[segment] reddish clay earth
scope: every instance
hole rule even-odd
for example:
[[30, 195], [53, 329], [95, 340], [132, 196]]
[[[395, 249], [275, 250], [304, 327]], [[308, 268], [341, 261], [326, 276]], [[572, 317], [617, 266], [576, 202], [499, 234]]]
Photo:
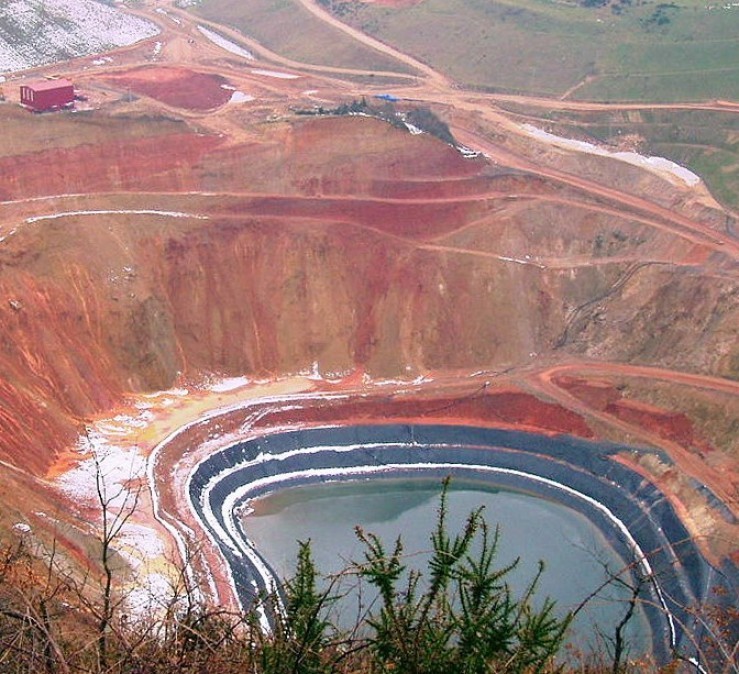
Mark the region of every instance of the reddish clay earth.
[[[648, 452], [619, 457], [661, 485], [712, 560], [737, 554], [737, 525], [709, 506], [690, 478], [706, 485], [736, 515], [739, 397], [739, 245], [724, 229], [731, 218], [701, 186], [691, 188], [671, 176], [552, 147], [527, 136], [486, 97], [450, 88], [444, 77], [419, 65], [411, 97], [431, 103], [463, 143], [488, 155], [470, 158], [426, 134], [416, 136], [369, 117], [300, 117], [293, 110], [333, 105], [383, 90], [354, 84], [337, 68], [322, 72], [280, 59], [246, 62], [206, 41], [186, 13], [177, 12], [178, 24], [143, 6], [163, 27], [160, 61], [151, 65], [152, 43], [117, 52], [113, 63], [92, 69], [86, 60], [57, 67], [87, 93], [90, 101], [76, 114], [32, 116], [12, 105], [0, 105], [0, 119], [7, 139], [0, 148], [0, 474], [17, 488], [0, 495], [0, 526], [6, 529], [22, 516], [40, 532], [56, 530], [50, 514], [62, 497], [56, 486], [82, 458], [74, 446], [86, 433], [147, 410], [146, 424], [107, 440], [146, 455], [175, 429], [219, 408], [246, 402], [248, 407], [191, 428], [159, 449], [155, 486], [164, 516], [190, 522], [182, 486], [195, 459], [236, 435], [311, 424], [393, 420], [480, 424], [608, 440], [666, 451], [670, 466]], [[75, 560], [85, 556], [91, 511], [85, 503], [71, 510], [63, 542]], [[225, 392], [208, 387], [213, 378], [245, 376], [266, 381]], [[145, 503], [137, 517], [171, 543]], [[230, 105], [233, 89], [255, 99]], [[190, 396], [152, 394], [186, 386]]]
[[213, 109], [221, 106], [230, 100], [233, 91], [228, 89], [229, 83], [225, 77], [213, 74], [198, 72], [183, 68], [147, 67], [128, 71], [124, 74], [111, 76], [106, 80], [116, 88], [126, 88], [134, 92], [146, 95], [169, 106], [191, 110], [201, 111]]

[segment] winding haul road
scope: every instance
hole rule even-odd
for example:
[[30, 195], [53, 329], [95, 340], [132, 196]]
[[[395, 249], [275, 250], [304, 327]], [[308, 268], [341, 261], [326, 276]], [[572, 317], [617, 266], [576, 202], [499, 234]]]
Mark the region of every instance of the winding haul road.
[[[535, 147], [542, 146], [542, 141], [529, 139], [496, 103], [512, 102], [555, 109], [595, 110], [656, 108], [715, 110], [739, 114], [739, 103], [728, 101], [647, 105], [585, 103], [530, 97], [472, 93], [461, 90], [448, 78], [424, 63], [341, 22], [312, 0], [297, 0], [312, 15], [367, 47], [393, 58], [406, 69], [413, 69], [415, 76], [404, 72], [377, 72], [296, 62], [274, 53], [258, 43], [227, 27], [199, 20], [168, 2], [166, 15], [156, 11], [163, 3], [146, 5], [135, 11], [160, 25], [163, 33], [155, 39], [185, 44], [195, 43], [200, 51], [187, 53], [188, 60], [172, 61], [172, 65], [192, 66], [194, 62], [202, 72], [221, 73], [224, 67], [218, 62], [224, 52], [196, 30], [198, 24], [207, 25], [235, 42], [246, 45], [263, 60], [301, 72], [324, 77], [327, 90], [333, 89], [340, 95], [358, 92], [355, 84], [341, 81], [341, 77], [371, 74], [409, 80], [413, 83], [398, 90], [418, 100], [438, 103], [463, 114], [455, 115], [453, 130], [457, 138], [467, 146], [482, 151], [496, 163], [575, 188], [588, 196], [588, 200], [577, 202], [579, 207], [606, 214], [628, 218], [645, 225], [669, 232], [682, 239], [705, 248], [733, 262], [717, 271], [720, 275], [736, 277], [739, 273], [739, 243], [730, 236], [689, 215], [665, 207], [644, 196], [633, 195], [588, 177], [541, 165], [519, 150], [516, 144], [498, 142], [487, 132], [491, 129], [501, 130]], [[17, 213], [23, 212], [16, 225], [28, 218], [50, 215], [44, 200], [29, 200], [2, 204], [4, 212], [11, 208]], [[492, 254], [496, 259], [541, 267], [571, 268], [588, 264], [587, 260], [547, 258], [515, 259]], [[575, 408], [584, 410], [585, 406], [542, 377], [537, 384], [549, 394]], [[658, 378], [688, 385], [705, 385], [708, 378], [661, 370]], [[415, 245], [457, 254], [486, 255], [484, 251], [474, 250], [427, 240]], [[131, 66], [112, 63], [95, 68], [93, 73], [79, 69], [73, 76], [99, 79], [107, 73], [115, 73]], [[218, 129], [228, 113], [224, 111], [199, 113], [190, 111], [186, 114]], [[535, 199], [563, 204], [572, 203], [566, 197], [547, 195], [519, 195], [523, 199]], [[697, 459], [682, 455], [686, 468], [691, 467], [691, 474], [706, 477]], [[237, 85], [250, 83], [253, 79], [232, 68], [227, 74]], [[280, 197], [242, 191], [233, 195], [279, 201]], [[730, 503], [736, 498], [728, 484], [716, 489]], [[234, 144], [240, 141], [238, 126], [229, 123], [225, 128], [234, 135], [227, 140]], [[600, 369], [637, 371], [628, 365], [602, 365]], [[135, 45], [114, 53], [121, 56], [135, 52], [139, 47]], [[591, 259], [590, 264], [613, 263], [617, 258]], [[57, 69], [66, 74], [76, 66], [74, 61]], [[497, 198], [496, 194], [477, 194], [469, 199]], [[657, 440], [662, 446], [681, 455], [676, 448]], [[730, 393], [736, 394], [736, 386], [725, 384]], [[12, 222], [13, 214], [9, 212], [5, 222]], [[152, 198], [167, 192], [150, 192]], [[506, 194], [505, 199], [514, 199], [518, 195]], [[709, 480], [714, 485], [721, 485], [720, 480]], [[246, 64], [253, 65], [254, 61], [240, 59]], [[430, 204], [442, 200], [425, 199]], [[630, 257], [617, 261], [631, 262]], [[276, 89], [283, 85], [275, 82]]]
[[[201, 46], [200, 55], [194, 58], [202, 72], [222, 73], [222, 67], [209, 62], [221, 49], [210, 42], [195, 29], [198, 24], [208, 26], [238, 44], [244, 44], [262, 59], [298, 71], [327, 76], [326, 86], [361, 94], [354, 84], [341, 83], [341, 76], [388, 76], [412, 81], [411, 86], [395, 88], [399, 96], [407, 95], [417, 100], [443, 105], [470, 115], [468, 122], [462, 123], [456, 117], [451, 127], [457, 140], [470, 148], [483, 152], [496, 163], [575, 187], [597, 199], [600, 204], [672, 232], [676, 235], [729, 256], [736, 262], [739, 258], [739, 243], [730, 236], [696, 219], [660, 205], [644, 197], [630, 194], [584, 176], [541, 165], [507, 144], [491, 139], [480, 128], [480, 119], [490, 128], [501, 128], [511, 136], [523, 138], [527, 135], [496, 103], [513, 102], [557, 109], [589, 110], [690, 109], [739, 113], [739, 103], [728, 101], [713, 101], [704, 103], [644, 104], [610, 104], [573, 102], [535, 97], [472, 93], [457, 88], [451, 80], [428, 65], [401, 51], [343, 23], [312, 0], [295, 0], [317, 18], [367, 47], [392, 58], [417, 73], [375, 71], [302, 63], [283, 57], [237, 31], [215, 23], [201, 20], [195, 22], [191, 15], [170, 3], [166, 13], [178, 19], [177, 23], [150, 8], [139, 9], [135, 12], [157, 23], [163, 31], [157, 40], [168, 39], [174, 36], [183, 41], [197, 41]], [[197, 113], [189, 111], [186, 116], [202, 119], [206, 123], [217, 124], [218, 112]], [[123, 70], [129, 66], [110, 64], [95, 69], [94, 77]], [[229, 131], [236, 134], [230, 141], [238, 142], [238, 130], [229, 124]], [[239, 73], [233, 70], [228, 75], [238, 83]], [[134, 50], [133, 46], [114, 53], [125, 53]], [[192, 67], [192, 59], [178, 64]], [[89, 73], [75, 73], [83, 80]], [[245, 63], [255, 63], [242, 58]]]
[[[649, 105], [579, 103], [529, 97], [473, 94], [456, 88], [450, 79], [418, 60], [343, 24], [311, 0], [298, 0], [311, 14], [363, 44], [393, 58], [416, 73], [386, 73], [300, 63], [271, 52], [258, 43], [224, 26], [197, 20], [171, 4], [166, 11], [179, 20], [178, 24], [146, 7], [137, 11], [162, 26], [162, 39], [176, 38], [182, 43], [195, 42], [200, 50], [195, 60], [200, 71], [220, 74], [219, 49], [197, 32], [196, 24], [206, 25], [251, 50], [265, 61], [319, 78], [339, 96], [358, 93], [356, 85], [341, 78], [355, 75], [389, 77], [409, 83], [397, 91], [418, 100], [449, 106], [455, 113], [452, 128], [457, 140], [501, 165], [575, 188], [590, 198], [579, 207], [627, 218], [664, 231], [726, 257], [734, 264], [716, 273], [728, 276], [738, 275], [739, 242], [690, 215], [664, 207], [647, 196], [637, 196], [587, 177], [538, 163], [515, 143], [500, 142], [491, 132], [502, 130], [533, 148], [545, 145], [528, 137], [497, 105], [512, 102], [550, 109], [597, 110], [658, 108], [714, 110], [739, 114], [739, 104], [726, 101], [692, 104]], [[482, 474], [491, 463], [528, 474], [507, 480], [520, 480], [551, 479], [558, 497], [588, 514], [610, 531], [621, 531], [614, 520], [623, 521], [636, 546], [623, 537], [620, 542], [639, 563], [653, 556], [667, 555], [659, 564], [681, 562], [681, 573], [668, 581], [663, 595], [658, 581], [653, 602], [661, 607], [652, 615], [656, 651], [665, 656], [674, 643], [681, 644], [681, 632], [670, 616], [675, 614], [680, 625], [691, 619], [683, 611], [688, 604], [703, 599], [714, 573], [675, 514], [680, 504], [668, 501], [651, 485], [644, 485], [641, 476], [611, 459], [612, 448], [563, 440], [565, 448], [579, 450], [565, 460], [555, 442], [484, 429], [461, 429], [458, 434], [492, 434], [488, 440], [429, 442], [423, 451], [403, 435], [410, 426], [393, 429], [403, 438], [395, 443], [384, 437], [386, 462], [395, 470], [404, 470], [402, 464], [421, 463], [417, 457], [434, 445], [439, 451], [433, 470], [455, 469], [469, 451], [469, 470]], [[234, 514], [243, 500], [259, 493], [239, 490], [238, 485], [254, 484], [256, 479], [240, 470], [291, 467], [297, 481], [312, 479], [319, 458], [335, 462], [341, 441], [329, 434], [343, 432], [319, 429], [314, 446], [307, 442], [310, 433], [253, 437], [223, 448], [173, 477], [181, 458], [208, 435], [209, 426], [220, 422], [215, 414], [173, 434], [157, 447], [149, 460], [149, 479], [156, 516], [178, 542], [184, 559], [187, 546], [195, 543], [197, 526], [203, 526], [229, 565], [221, 569], [216, 555], [205, 555], [192, 563], [215, 597], [230, 602], [234, 583], [243, 600], [268, 581], [268, 565], [253, 552], [235, 527]], [[557, 376], [584, 372], [656, 380], [739, 396], [739, 384], [713, 377], [624, 364], [571, 362], [531, 368], [520, 376], [528, 386], [590, 419], [664, 449], [681, 470], [705, 483], [736, 514], [736, 491], [730, 475], [723, 474], [678, 445], [599, 411], [555, 384]], [[492, 255], [498, 259], [545, 268], [597, 264], [602, 260], [559, 260], [554, 257], [521, 260], [431, 241], [416, 242], [417, 246], [459, 254]], [[233, 144], [247, 137], [223, 112], [179, 112], [211, 129], [227, 131]], [[56, 217], [42, 200], [28, 200], [0, 205], [24, 210], [18, 225], [31, 218]], [[321, 398], [314, 393], [258, 402], [257, 407], [267, 409]], [[331, 449], [291, 456], [289, 461], [279, 456], [298, 437], [305, 448], [331, 445]], [[280, 196], [243, 192], [211, 194], [213, 198], [233, 196], [280, 201]], [[521, 198], [570, 203], [565, 196], [506, 195], [506, 199]], [[110, 65], [95, 69], [94, 78], [124, 70], [130, 66]], [[253, 81], [235, 69], [228, 76], [238, 86]], [[609, 505], [610, 525], [597, 508], [603, 500]], [[319, 463], [322, 469], [334, 470], [321, 476], [337, 478], [337, 467]], [[354, 456], [343, 468], [368, 467]], [[342, 396], [365, 395], [361, 387], [343, 391]], [[184, 57], [169, 63], [191, 67], [194, 61]], [[261, 413], [258, 408], [241, 426], [246, 429]], [[387, 427], [373, 426], [362, 430], [368, 437]], [[494, 193], [469, 197], [473, 201], [500, 196]], [[628, 258], [610, 258], [601, 262], [636, 262]], [[454, 199], [423, 199], [422, 203], [450, 202]], [[569, 493], [564, 487], [584, 493], [586, 500]], [[189, 491], [185, 500], [180, 492], [186, 479]], [[155, 197], [167, 192], [137, 192]], [[448, 426], [433, 432], [450, 433]], [[252, 565], [243, 569], [245, 556]], [[94, 77], [80, 70], [79, 77]], [[55, 208], [66, 199], [59, 196]]]

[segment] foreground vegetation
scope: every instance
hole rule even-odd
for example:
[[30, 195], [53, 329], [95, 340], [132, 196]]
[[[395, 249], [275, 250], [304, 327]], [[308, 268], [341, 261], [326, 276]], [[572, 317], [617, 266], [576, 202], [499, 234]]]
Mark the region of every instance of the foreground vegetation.
[[[407, 571], [400, 537], [389, 552], [377, 535], [356, 531], [365, 547], [365, 559], [348, 573], [367, 582], [377, 594], [376, 607], [350, 631], [339, 629], [329, 618], [331, 607], [339, 597], [334, 580], [321, 590], [309, 543], [300, 543], [295, 578], [280, 592], [262, 598], [258, 607], [239, 616], [208, 608], [196, 599], [197, 591], [184, 572], [157, 618], [134, 622], [123, 613], [124, 602], [114, 594], [111, 581], [115, 574], [111, 546], [126, 518], [104, 511], [100, 566], [96, 582], [72, 580], [72, 576], [60, 574], [52, 554], [46, 576], [23, 546], [5, 548], [0, 564], [0, 670], [4, 672], [151, 672], [198, 671], [221, 672], [306, 673], [364, 671], [383, 672], [504, 672], [519, 673], [548, 671], [562, 644], [570, 616], [558, 618], [549, 599], [535, 609], [533, 603], [538, 573], [520, 598], [513, 597], [505, 579], [517, 562], [500, 569], [495, 566], [497, 532], [491, 532], [479, 509], [470, 514], [461, 532], [451, 537], [446, 530], [446, 489], [442, 497], [426, 576], [416, 571]], [[271, 616], [272, 631], [263, 631], [261, 615]]]
[[[364, 547], [364, 557], [334, 579], [322, 579], [314, 566], [309, 542], [300, 542], [295, 577], [280, 591], [264, 597], [252, 610], [237, 614], [204, 604], [186, 566], [172, 583], [170, 596], [145, 617], [133, 618], [126, 613], [126, 599], [115, 591], [116, 566], [113, 545], [130, 512], [115, 513], [108, 509], [110, 502], [102, 497], [103, 521], [98, 562], [81, 577], [66, 570], [53, 547], [42, 555], [32, 554], [23, 542], [4, 546], [0, 555], [0, 673], [75, 672], [122, 674], [163, 674], [188, 672], [274, 674], [337, 674], [363, 672], [405, 674], [527, 674], [676, 671], [678, 661], [661, 670], [644, 662], [628, 662], [623, 629], [633, 613], [638, 594], [637, 588], [612, 636], [606, 637], [604, 652], [586, 657], [567, 654], [563, 646], [572, 615], [556, 616], [554, 602], [535, 598], [541, 568], [519, 597], [513, 595], [506, 579], [519, 561], [500, 568], [496, 563], [498, 531], [489, 528], [480, 509], [470, 513], [460, 532], [451, 536], [447, 530], [446, 485], [441, 497], [436, 526], [431, 535], [431, 555], [424, 572], [408, 569], [400, 536], [389, 549], [377, 536], [357, 528], [356, 534]], [[342, 594], [340, 581], [350, 577], [362, 583], [377, 596], [368, 611], [349, 629], [338, 627], [331, 610]], [[737, 672], [731, 648], [716, 672]], [[737, 615], [721, 618], [729, 634]], [[263, 630], [265, 616], [271, 621], [271, 631]]]

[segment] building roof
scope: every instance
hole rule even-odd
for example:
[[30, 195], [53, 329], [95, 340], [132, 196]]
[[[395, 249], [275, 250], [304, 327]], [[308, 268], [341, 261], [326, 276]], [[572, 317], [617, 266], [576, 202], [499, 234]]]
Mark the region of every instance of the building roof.
[[72, 81], [65, 79], [53, 79], [49, 80], [38, 80], [26, 83], [25, 85], [36, 91], [42, 91], [53, 90], [61, 88], [65, 88], [73, 85]]

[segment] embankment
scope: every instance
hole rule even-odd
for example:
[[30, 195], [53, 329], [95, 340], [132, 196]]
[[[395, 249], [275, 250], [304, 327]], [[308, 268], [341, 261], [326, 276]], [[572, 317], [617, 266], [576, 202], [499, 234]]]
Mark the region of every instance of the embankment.
[[227, 562], [232, 583], [242, 603], [248, 603], [275, 583], [268, 562], [248, 542], [241, 528], [239, 512], [249, 500], [285, 487], [319, 482], [408, 475], [445, 476], [482, 480], [500, 486], [521, 489], [559, 502], [586, 515], [600, 529], [617, 552], [638, 572], [653, 580], [643, 600], [652, 629], [653, 655], [665, 662], [674, 649], [690, 654], [695, 649], [692, 640], [701, 631], [692, 610], [703, 603], [711, 589], [727, 584], [735, 593], [737, 578], [736, 568], [713, 569], [703, 558], [682, 523], [660, 491], [637, 474], [609, 458], [623, 447], [562, 436], [551, 437], [496, 429], [439, 425], [375, 425], [317, 428], [275, 433], [234, 444], [204, 459], [193, 472], [188, 487], [192, 508]]

